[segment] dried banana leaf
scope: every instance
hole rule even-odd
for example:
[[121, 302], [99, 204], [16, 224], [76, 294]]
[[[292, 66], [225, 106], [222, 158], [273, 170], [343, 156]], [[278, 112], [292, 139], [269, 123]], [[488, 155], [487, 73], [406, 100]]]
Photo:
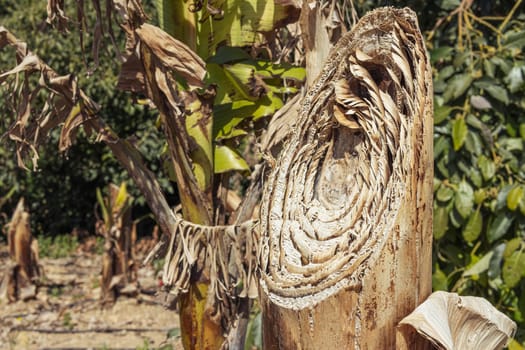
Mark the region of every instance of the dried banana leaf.
[[399, 325], [407, 325], [415, 329], [420, 335], [429, 340], [439, 349], [452, 350], [474, 350], [483, 349], [487, 350], [502, 349], [514, 335], [516, 331], [516, 325], [513, 321], [490, 304], [486, 299], [472, 296], [460, 296], [456, 293], [434, 292], [427, 300], [401, 321]]

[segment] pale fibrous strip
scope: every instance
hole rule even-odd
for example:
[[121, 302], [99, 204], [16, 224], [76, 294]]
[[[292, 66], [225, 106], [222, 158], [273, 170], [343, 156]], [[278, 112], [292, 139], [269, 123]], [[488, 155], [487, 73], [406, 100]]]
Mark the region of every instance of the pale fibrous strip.
[[[250, 220], [238, 225], [212, 226], [198, 225], [185, 220], [180, 216], [180, 205], [176, 210], [175, 223], [164, 258], [165, 259], [162, 276], [163, 288], [176, 298], [189, 290], [192, 271], [198, 264], [198, 259], [203, 256], [210, 269], [210, 284], [207, 302], [215, 308], [220, 314], [229, 312], [225, 304], [227, 300], [246, 297], [257, 298], [256, 259], [258, 232], [255, 228], [257, 223]], [[159, 243], [149, 254], [144, 261], [145, 264], [158, 257], [163, 243]]]
[[333, 49], [319, 77], [302, 101], [296, 126], [266, 182], [261, 205], [259, 262], [262, 290], [272, 302], [285, 308], [300, 309], [310, 307], [345, 288], [359, 288], [362, 277], [391, 232], [413, 169], [414, 150], [410, 146], [410, 140], [414, 138], [412, 126], [415, 119], [424, 117], [432, 95], [430, 66], [414, 12], [408, 9], [382, 8], [367, 14]]

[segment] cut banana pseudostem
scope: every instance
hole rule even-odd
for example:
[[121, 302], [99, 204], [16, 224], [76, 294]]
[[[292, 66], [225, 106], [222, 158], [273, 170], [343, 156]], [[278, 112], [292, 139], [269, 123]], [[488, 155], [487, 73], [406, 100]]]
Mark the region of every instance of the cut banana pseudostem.
[[272, 301], [284, 307], [299, 309], [313, 305], [344, 288], [359, 288], [367, 268], [377, 256], [392, 232], [407, 194], [413, 191], [412, 182], [422, 144], [422, 119], [432, 113], [431, 73], [422, 39], [413, 13], [409, 9], [399, 10], [388, 8], [375, 11], [364, 17], [350, 33], [343, 37], [334, 49], [317, 81], [303, 101], [296, 129], [277, 161], [277, 165], [269, 177], [263, 196], [260, 222], [262, 237], [260, 259], [262, 288]]

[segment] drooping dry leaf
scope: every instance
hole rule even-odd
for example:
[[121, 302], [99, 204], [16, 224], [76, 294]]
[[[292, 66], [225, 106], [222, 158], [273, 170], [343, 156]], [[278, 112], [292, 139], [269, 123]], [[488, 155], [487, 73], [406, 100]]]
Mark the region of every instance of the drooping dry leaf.
[[[195, 213], [201, 212], [202, 216], [211, 218], [211, 209], [205, 193], [212, 182], [201, 176], [199, 184], [193, 170], [195, 167], [209, 170], [202, 173], [213, 176], [212, 160], [207, 157], [197, 157], [196, 161], [191, 155], [203, 149], [198, 139], [204, 138], [208, 140], [211, 138], [211, 104], [213, 100], [214, 92], [206, 90], [202, 95], [191, 89], [191, 87], [204, 87], [203, 78], [206, 73], [205, 62], [183, 43], [175, 39], [159, 28], [148, 24], [144, 24], [128, 34], [126, 46], [128, 55], [121, 72], [119, 79], [119, 88], [145, 93], [157, 107], [163, 119], [172, 162], [176, 174], [180, 174], [177, 181], [179, 188], [186, 188], [182, 193], [184, 203], [196, 203]], [[189, 91], [178, 91], [176, 78], [182, 78], [190, 87]], [[202, 116], [197, 124], [198, 128], [187, 127], [186, 122], [198, 114]], [[202, 134], [201, 138], [190, 131], [194, 129]], [[188, 202], [185, 196], [192, 197]]]
[[[99, 64], [99, 51], [105, 36], [108, 35], [116, 53], [116, 57], [118, 61], [123, 62], [124, 58], [116, 41], [113, 26], [116, 24], [120, 25], [124, 30], [129, 31], [141, 25], [147, 17], [141, 5], [140, 1], [134, 0], [114, 0], [105, 2], [105, 8], [103, 9], [99, 0], [92, 0], [90, 1], [95, 13], [96, 19], [91, 27], [87, 17], [84, 0], [76, 0], [76, 23], [82, 55], [86, 66], [87, 64], [84, 54], [84, 37], [85, 33], [92, 33], [92, 45], [91, 49], [94, 62], [94, 65], [88, 69], [87, 75], [92, 74], [97, 68]], [[48, 0], [47, 9], [47, 23], [54, 25], [62, 32], [67, 31], [67, 25], [70, 20], [65, 13], [63, 0]], [[115, 12], [119, 15], [117, 19], [114, 17]]]
[[46, 21], [49, 23], [57, 22], [57, 26], [60, 31], [67, 31], [67, 23], [69, 22], [69, 18], [66, 15], [64, 9], [64, 0], [48, 0], [47, 5], [47, 13], [48, 17]]
[[172, 37], [161, 29], [155, 26], [145, 23], [135, 31], [139, 38], [142, 44], [147, 46], [156, 57], [159, 63], [169, 69], [173, 70], [179, 75], [186, 80], [189, 85], [199, 87], [203, 86], [203, 79], [206, 73], [204, 61], [194, 52], [181, 42]]
[[129, 91], [135, 93], [145, 93], [146, 90], [144, 72], [142, 64], [136, 52], [131, 52], [133, 53], [129, 54], [124, 63], [122, 64], [117, 86], [117, 88], [125, 91]]
[[119, 15], [121, 19], [126, 22], [126, 26], [129, 26], [129, 28], [135, 28], [139, 26], [146, 21], [147, 17], [148, 18], [141, 4], [141, 0], [113, 0], [113, 5], [116, 11]]
[[[47, 141], [49, 132], [60, 124], [64, 124], [60, 139], [60, 149], [64, 150], [72, 144], [79, 128], [82, 124], [87, 133], [94, 131], [97, 135], [96, 140], [105, 142], [118, 160], [129, 172], [135, 183], [141, 190], [156, 216], [163, 232], [168, 235], [172, 229], [175, 217], [165, 198], [155, 177], [144, 164], [140, 152], [130, 143], [119, 138], [98, 115], [99, 106], [78, 87], [76, 78], [72, 75], [61, 76], [28, 50], [26, 44], [18, 39], [6, 29], [0, 26], [0, 50], [9, 45], [15, 49], [19, 65], [11, 71], [2, 73], [0, 78], [4, 82], [0, 87], [8, 91], [6, 104], [12, 109], [15, 119], [7, 133], [8, 137], [16, 142], [19, 165], [24, 167], [24, 161], [28, 154], [32, 154], [33, 167], [37, 168], [38, 146]], [[41, 91], [46, 100], [43, 106], [37, 104], [32, 98]], [[32, 75], [38, 79], [28, 79]], [[37, 84], [29, 83], [36, 80]]]
[[[2, 83], [8, 76], [22, 72], [26, 71], [30, 73], [37, 70], [41, 69], [40, 63], [37, 57], [33, 54], [29, 54], [23, 58], [22, 62], [12, 69], [4, 73], [0, 74], [0, 83]], [[0, 32], [6, 29], [0, 26]]]
[[[196, 216], [207, 219], [203, 222], [210, 224], [212, 215], [211, 202], [208, 198], [211, 182], [210, 178], [213, 174], [212, 161], [205, 157], [191, 157], [201, 146], [195, 134], [190, 134], [191, 125], [185, 123], [198, 113], [203, 116], [196, 125], [206, 139], [211, 139], [211, 106], [214, 94], [213, 88], [200, 93], [192, 88], [203, 87], [203, 79], [206, 72], [204, 63], [194, 52], [181, 42], [173, 38], [159, 28], [145, 24], [128, 33], [126, 48], [129, 56], [119, 79], [119, 87], [127, 87], [136, 91], [142, 90], [158, 109], [163, 122], [173, 167], [177, 176], [178, 187], [186, 189], [180, 193], [182, 203], [195, 203], [195, 207], [189, 209], [188, 205], [184, 205], [184, 216], [190, 220], [199, 220]], [[194, 171], [195, 168], [210, 169], [209, 171], [202, 171], [198, 181]], [[186, 83], [190, 88], [186, 90], [179, 90], [179, 83]], [[132, 76], [140, 77], [139, 82], [132, 82]], [[143, 78], [145, 83], [139, 83]]]
[[7, 238], [9, 247], [9, 251], [10, 257], [14, 260], [16, 260], [15, 253], [15, 244], [14, 246], [15, 241], [14, 237], [16, 232], [16, 228], [21, 220], [22, 215], [24, 211], [24, 198], [20, 198], [20, 199], [13, 213], [10, 221], [7, 227]]
[[[60, 76], [41, 61], [37, 56], [26, 50], [25, 43], [19, 41], [4, 28], [0, 28], [0, 35], [5, 35], [8, 43], [16, 48], [21, 63], [11, 70], [0, 74], [0, 83], [13, 76], [17, 80], [17, 74], [23, 73], [22, 88], [12, 90], [10, 97], [11, 103], [17, 111], [15, 121], [9, 129], [8, 134], [10, 138], [18, 143], [17, 152], [20, 165], [25, 167], [23, 159], [27, 154], [32, 153], [33, 168], [37, 167], [38, 154], [37, 150], [40, 144], [45, 141], [50, 130], [64, 122], [69, 115], [79, 96], [76, 78], [71, 75]], [[30, 119], [35, 95], [44, 89], [47, 93], [47, 102], [34, 119]], [[70, 144], [67, 138], [74, 137], [77, 128], [69, 128], [67, 133], [63, 133], [61, 137], [61, 144]], [[29, 79], [31, 75], [39, 76], [39, 82], [37, 86], [32, 86]], [[70, 121], [77, 127], [82, 123]], [[26, 57], [20, 57], [22, 52], [26, 52]]]
[[453, 350], [475, 350], [482, 349], [489, 350], [502, 349], [514, 335], [516, 331], [516, 324], [509, 318], [494, 307], [484, 298], [468, 296], [460, 296], [455, 293], [440, 292], [432, 294], [427, 300], [401, 321], [399, 325], [407, 325], [413, 328], [422, 336], [430, 341], [440, 349]]
[[[253, 299], [257, 297], [257, 279], [255, 274], [256, 262], [256, 253], [258, 245], [258, 233], [253, 228], [253, 222], [249, 221], [239, 225], [225, 226], [206, 226], [194, 224], [184, 220], [179, 216], [168, 246], [168, 251], [165, 257], [164, 271], [162, 276], [165, 294], [162, 295], [167, 303], [189, 290], [192, 271], [197, 265], [199, 256], [206, 256], [206, 262], [210, 269], [210, 284], [207, 296], [207, 303], [211, 310], [222, 316], [222, 321], [231, 322], [235, 312], [234, 306], [230, 305], [232, 299], [249, 297]], [[155, 255], [161, 245], [157, 245], [143, 263], [148, 263]], [[227, 325], [223, 325], [227, 330]]]
[[[60, 118], [65, 121], [62, 127], [60, 136], [59, 141], [59, 150], [63, 152], [72, 146], [75, 140], [77, 132], [80, 126], [85, 125], [88, 120], [96, 118], [83, 111], [79, 103], [73, 107], [74, 108], [69, 109], [69, 115], [64, 118]], [[89, 128], [85, 128], [89, 135]]]

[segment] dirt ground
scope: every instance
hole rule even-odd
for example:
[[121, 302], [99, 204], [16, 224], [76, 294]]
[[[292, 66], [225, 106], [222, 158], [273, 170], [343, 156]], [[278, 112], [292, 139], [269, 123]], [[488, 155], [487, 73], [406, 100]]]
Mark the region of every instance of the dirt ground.
[[[138, 273], [141, 293], [135, 298], [120, 297], [113, 306], [102, 308], [99, 299], [99, 275], [101, 268], [101, 257], [95, 254], [79, 251], [66, 258], [56, 259], [40, 259], [45, 273], [43, 284], [39, 289], [36, 299], [24, 302], [9, 303], [0, 300], [0, 350], [20, 350], [111, 349], [134, 349], [147, 350], [160, 348], [177, 350], [182, 349], [179, 336], [179, 320], [176, 312], [168, 310], [158, 303], [153, 294], [158, 284], [152, 266], [141, 268]], [[0, 251], [0, 280], [3, 276], [8, 257], [6, 246], [1, 246]]]

